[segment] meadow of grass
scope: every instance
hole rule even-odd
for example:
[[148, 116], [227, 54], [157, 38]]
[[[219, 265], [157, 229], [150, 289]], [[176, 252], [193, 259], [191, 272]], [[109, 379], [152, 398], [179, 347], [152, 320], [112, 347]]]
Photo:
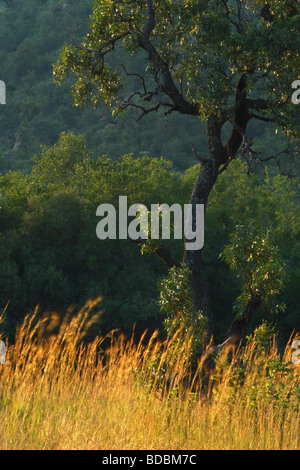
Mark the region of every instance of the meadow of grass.
[[[256, 450], [300, 450], [300, 366], [291, 363], [291, 347], [287, 345], [284, 355], [280, 355], [274, 341], [268, 349], [259, 347], [253, 338], [229, 362], [225, 353], [218, 358], [215, 371], [206, 387], [202, 387], [199, 373], [188, 382], [186, 378], [186, 359], [191, 342], [190, 338], [180, 332], [164, 343], [159, 342], [155, 333], [149, 341], [136, 343], [112, 334], [109, 346], [100, 336], [87, 344], [81, 341], [93, 320], [90, 315], [96, 303], [90, 302], [77, 315], [69, 315], [61, 324], [55, 315], [48, 315], [36, 322], [36, 316], [28, 317], [18, 332], [15, 343], [7, 347], [6, 364], [0, 366], [0, 449], [45, 450], [67, 449], [106, 450]], [[170, 376], [176, 379], [171, 387], [166, 387], [166, 379]]]

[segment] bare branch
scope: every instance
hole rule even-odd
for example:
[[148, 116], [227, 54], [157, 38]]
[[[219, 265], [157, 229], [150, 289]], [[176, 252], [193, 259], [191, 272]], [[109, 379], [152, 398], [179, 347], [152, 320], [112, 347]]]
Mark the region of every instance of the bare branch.
[[243, 146], [241, 151], [241, 155], [247, 163], [248, 167], [248, 174], [253, 173], [252, 164], [259, 165], [262, 169], [265, 174], [266, 165], [264, 164], [274, 159], [280, 175], [289, 177], [291, 179], [295, 178], [298, 175], [295, 175], [283, 170], [281, 165], [280, 158], [282, 155], [293, 154], [293, 150], [290, 144], [283, 150], [274, 155], [269, 156], [265, 158], [262, 158], [259, 153], [252, 148], [252, 145], [256, 142], [252, 140], [248, 141], [245, 135], [243, 142]]
[[286, 150], [279, 152], [279, 153], [263, 159], [257, 157], [257, 164], [259, 163], [264, 169], [264, 163], [269, 161], [271, 160], [275, 160], [277, 168], [278, 168], [280, 174], [284, 176], [286, 176], [291, 179], [296, 178], [297, 175], [289, 173], [286, 171], [282, 170], [281, 163], [279, 158], [281, 155], [291, 153], [287, 150]]
[[193, 152], [196, 157], [200, 162], [201, 163], [203, 163], [205, 160], [205, 158], [200, 157], [195, 148], [192, 142], [191, 144]]
[[[159, 107], [163, 104], [162, 103], [158, 103], [154, 106], [150, 108], [146, 108], [140, 105], [133, 103], [129, 101], [124, 101], [124, 104], [120, 105], [118, 110], [117, 113], [118, 114], [120, 113], [129, 107], [132, 107], [141, 110], [141, 114], [138, 116], [137, 121], [138, 121], [143, 117], [151, 112], [156, 111], [158, 111]], [[135, 94], [134, 92], [133, 96]]]
[[165, 107], [170, 108], [169, 111], [163, 113], [165, 116], [171, 113], [174, 109], [173, 103], [162, 101], [158, 101], [153, 107], [149, 108], [144, 106], [138, 102], [133, 101], [136, 96], [141, 100], [150, 103], [153, 98], [158, 96], [160, 91], [158, 86], [152, 90], [148, 90], [145, 79], [143, 76], [137, 73], [132, 73], [128, 72], [125, 66], [122, 63], [121, 65], [127, 77], [137, 77], [141, 81], [142, 91], [133, 91], [127, 99], [123, 98], [120, 101], [118, 108], [117, 114], [123, 111], [127, 108], [131, 107], [139, 109], [143, 112], [141, 114], [137, 119], [137, 121], [147, 114], [153, 111], [157, 111], [161, 107]]
[[249, 119], [253, 119], [252, 118], [266, 122], [278, 122], [275, 118], [262, 116], [260, 115], [258, 115], [254, 113], [250, 113], [249, 115]]
[[141, 75], [137, 73], [129, 73], [126, 68], [122, 63], [121, 66], [123, 69], [125, 73], [126, 77], [132, 76], [137, 77], [141, 80], [142, 84], [142, 86], [145, 96], [147, 93], [147, 91], [144, 77]]

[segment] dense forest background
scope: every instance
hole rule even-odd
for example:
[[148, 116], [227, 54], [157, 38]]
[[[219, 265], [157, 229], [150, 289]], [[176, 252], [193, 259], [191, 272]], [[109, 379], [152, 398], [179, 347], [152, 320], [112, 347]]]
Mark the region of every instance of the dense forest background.
[[[88, 107], [79, 109], [74, 107], [69, 84], [57, 88], [53, 80], [52, 65], [57, 60], [64, 43], [72, 39], [78, 39], [88, 31], [88, 18], [92, 8], [91, 3], [83, 0], [67, 1], [62, 2], [55, 0], [30, 0], [26, 1], [19, 0], [7, 2], [0, 2], [1, 20], [0, 44], [1, 78], [7, 85], [7, 99], [9, 106], [1, 108], [0, 123], [1, 132], [0, 153], [0, 170], [19, 169], [26, 172], [30, 171], [32, 164], [32, 155], [39, 151], [41, 145], [54, 145], [60, 132], [70, 130], [85, 137], [89, 149], [97, 155], [107, 154], [114, 159], [131, 152], [138, 156], [147, 155], [155, 157], [162, 155], [166, 158], [173, 160], [178, 168], [183, 169], [188, 167], [196, 161], [191, 149], [191, 141], [197, 147], [206, 145], [205, 134], [202, 139], [198, 124], [187, 116], [183, 121], [179, 116], [170, 116], [167, 121], [150, 116], [145, 120], [137, 122], [137, 116], [134, 111], [116, 119], [112, 118], [110, 110], [102, 103], [95, 109]], [[130, 71], [130, 63], [141, 59], [126, 56], [123, 52], [116, 51], [116, 63], [125, 65]]]
[[[117, 327], [129, 333], [134, 325], [141, 331], [146, 328], [154, 329], [162, 323], [163, 315], [159, 301], [159, 282], [167, 273], [167, 269], [156, 257], [141, 253], [137, 244], [121, 240], [100, 242], [95, 235], [97, 205], [108, 201], [117, 206], [119, 195], [126, 195], [132, 203], [187, 203], [199, 168], [192, 144], [202, 156], [206, 151], [205, 126], [201, 121], [188, 116], [171, 115], [166, 118], [151, 114], [138, 121], [136, 113], [130, 111], [113, 119], [109, 109], [102, 103], [95, 109], [89, 106], [81, 108], [73, 107], [70, 82], [59, 87], [54, 84], [52, 68], [65, 42], [81, 37], [87, 30], [91, 5], [85, 0], [62, 1], [50, 0], [12, 0], [0, 2], [0, 77], [7, 85], [7, 105], [0, 107], [0, 312], [5, 309], [4, 332], [12, 337], [16, 327], [26, 314], [39, 305], [40, 311], [51, 310], [66, 311], [70, 305], [82, 306], [87, 299], [103, 296], [101, 307], [104, 311], [96, 328], [106, 331]], [[210, 198], [205, 225], [205, 250], [204, 255], [214, 312], [222, 312], [222, 322], [216, 326], [215, 334], [221, 338], [231, 317], [232, 306], [241, 289], [240, 281], [220, 257], [236, 224], [253, 224], [270, 232], [286, 266], [285, 287], [275, 301], [282, 309], [267, 308], [254, 320], [258, 325], [265, 318], [280, 331], [282, 338], [287, 339], [293, 330], [300, 331], [299, 305], [300, 301], [300, 226], [298, 178], [290, 178], [280, 173], [299, 174], [300, 163], [284, 154], [279, 169], [274, 160], [267, 169], [254, 165], [249, 173], [249, 161], [237, 160], [220, 176]], [[260, 122], [249, 129], [257, 152], [263, 155], [279, 154], [289, 145], [284, 137], [275, 136], [276, 128]], [[114, 61], [130, 70], [133, 62], [137, 70], [139, 59], [116, 50]], [[171, 240], [172, 251], [180, 255], [183, 248], [180, 242]]]

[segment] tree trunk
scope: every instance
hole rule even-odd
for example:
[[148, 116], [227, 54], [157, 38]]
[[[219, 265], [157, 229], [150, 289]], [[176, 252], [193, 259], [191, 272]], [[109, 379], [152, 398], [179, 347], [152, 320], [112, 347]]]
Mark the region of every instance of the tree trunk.
[[[208, 153], [206, 157], [203, 161], [200, 173], [196, 182], [191, 196], [190, 203], [194, 208], [196, 204], [204, 204], [205, 211], [209, 195], [217, 179], [219, 173], [224, 170], [234, 157], [238, 151], [243, 140], [248, 121], [250, 117], [249, 112], [249, 105], [246, 98], [246, 77], [244, 73], [238, 82], [235, 99], [235, 104], [233, 114], [234, 120], [231, 134], [225, 145], [222, 144], [221, 135], [221, 128], [226, 119], [222, 121], [222, 118], [215, 116], [208, 120], [207, 125]], [[191, 250], [185, 250], [183, 261], [190, 268], [192, 275], [191, 286], [193, 294], [193, 299], [196, 309], [201, 311], [208, 317], [210, 325], [210, 334], [213, 330], [213, 315], [210, 310], [207, 300], [207, 296], [203, 280], [202, 250], [195, 251]], [[233, 323], [232, 327], [239, 331], [239, 336], [244, 328], [244, 322], [237, 324]], [[192, 229], [196, 229], [195, 211], [192, 218]], [[237, 337], [237, 331], [232, 331], [232, 336]]]
[[[209, 147], [208, 154], [202, 163], [201, 170], [194, 187], [190, 200], [193, 212], [192, 219], [192, 230], [196, 230], [195, 208], [197, 204], [203, 204], [205, 212], [209, 195], [216, 181], [220, 165], [225, 162], [225, 150], [221, 142], [220, 134], [221, 124], [216, 120], [210, 120], [207, 125], [207, 132]], [[212, 313], [209, 307], [208, 299], [203, 279], [202, 250], [184, 250], [183, 262], [191, 269], [191, 286], [193, 294], [193, 301], [196, 309], [201, 311], [209, 318], [209, 323], [212, 324]]]

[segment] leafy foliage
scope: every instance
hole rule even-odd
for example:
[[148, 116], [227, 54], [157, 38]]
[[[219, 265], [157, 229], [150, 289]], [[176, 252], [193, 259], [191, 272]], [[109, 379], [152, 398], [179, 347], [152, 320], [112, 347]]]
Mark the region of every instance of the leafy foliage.
[[182, 332], [180, 333], [187, 336], [192, 335], [192, 343], [190, 351], [192, 358], [203, 346], [206, 339], [207, 341], [207, 319], [200, 311], [196, 311], [192, 301], [192, 296], [190, 286], [190, 270], [186, 266], [182, 265], [179, 267], [174, 267], [169, 270], [168, 276], [163, 279], [160, 283], [160, 297], [159, 302], [164, 313], [164, 320], [163, 325], [168, 334], [171, 338], [177, 330]]
[[[178, 314], [188, 330], [200, 313], [194, 312], [188, 296], [188, 272], [184, 267], [170, 271], [169, 276], [167, 269], [156, 256], [141, 255], [139, 246], [127, 240], [98, 240], [95, 231], [97, 223], [96, 208], [101, 203], [112, 203], [117, 209], [119, 194], [127, 195], [129, 204], [139, 202], [149, 207], [153, 203], [186, 203], [198, 173], [198, 164], [183, 173], [173, 169], [170, 161], [127, 155], [117, 161], [107, 157], [91, 158], [83, 140], [72, 133], [64, 133], [53, 147], [45, 148], [35, 157], [33, 171], [28, 175], [11, 171], [0, 177], [1, 194], [0, 205], [0, 311], [8, 304], [5, 317], [4, 331], [12, 335], [17, 324], [39, 304], [41, 310], [66, 311], [70, 304], [82, 305], [87, 299], [102, 296], [104, 312], [99, 321], [99, 328], [105, 332], [115, 327], [129, 333], [135, 323], [138, 332], [163, 326], [164, 316], [157, 302], [161, 283], [163, 306], [169, 328]], [[205, 218], [205, 249], [203, 255], [213, 308], [218, 319], [214, 333], [218, 337], [222, 338], [230, 320], [234, 301], [240, 296], [247, 278], [247, 263], [243, 264], [243, 250], [248, 254], [251, 238], [246, 229], [237, 234], [241, 239], [235, 257], [240, 260], [239, 272], [230, 270], [224, 260], [219, 263], [218, 256], [231, 241], [229, 237], [234, 232], [237, 222], [247, 228], [251, 223], [261, 227], [260, 234], [271, 232], [272, 236], [262, 248], [262, 270], [253, 260], [252, 269], [257, 268], [256, 286], [264, 296], [273, 287], [280, 287], [276, 278], [283, 264], [274, 265], [269, 257], [274, 254], [274, 261], [284, 258], [287, 274], [284, 287], [273, 297], [277, 304], [286, 303], [286, 310], [279, 315], [271, 311], [271, 305], [266, 305], [264, 315], [267, 320], [276, 323], [282, 335], [288, 338], [292, 330], [300, 328], [298, 311], [300, 274], [299, 269], [299, 187], [284, 176], [267, 176], [262, 183], [255, 175], [247, 176], [247, 166], [236, 160], [219, 178], [211, 195]], [[182, 255], [182, 240], [163, 240], [178, 260]], [[265, 284], [260, 273], [270, 269], [271, 281]], [[254, 321], [254, 325], [262, 321], [260, 316]]]
[[[238, 297], [235, 303], [234, 308], [235, 313], [240, 317], [244, 316], [250, 302], [258, 302], [267, 303], [270, 299], [274, 300], [274, 295], [279, 293], [282, 289], [285, 275], [285, 271], [284, 262], [278, 251], [278, 247], [274, 246], [272, 242], [270, 233], [263, 233], [253, 226], [248, 226], [238, 225], [235, 229], [234, 233], [230, 235], [228, 244], [223, 251], [222, 256], [225, 261], [237, 274], [240, 279], [242, 286], [242, 292]], [[275, 309], [281, 308], [276, 304]]]

